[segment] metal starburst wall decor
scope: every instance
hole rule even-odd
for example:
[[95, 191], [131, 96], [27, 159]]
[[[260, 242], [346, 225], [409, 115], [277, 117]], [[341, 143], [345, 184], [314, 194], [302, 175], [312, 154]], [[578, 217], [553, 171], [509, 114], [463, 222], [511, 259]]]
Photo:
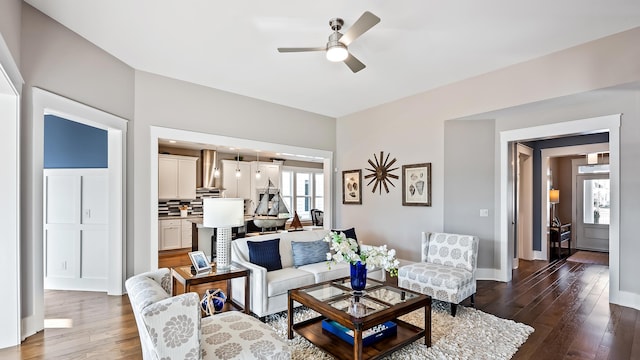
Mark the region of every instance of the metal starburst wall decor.
[[398, 169], [398, 167], [392, 168], [390, 167], [396, 162], [395, 158], [389, 161], [389, 153], [384, 159], [383, 151], [380, 151], [380, 158], [378, 159], [374, 153], [375, 164], [370, 158], [367, 162], [374, 168], [366, 168], [366, 170], [372, 172], [364, 177], [365, 179], [372, 178], [367, 185], [368, 186], [374, 183], [372, 191], [375, 194], [376, 189], [379, 188], [379, 195], [381, 193], [383, 185], [387, 193], [389, 193], [389, 189], [388, 184], [394, 187], [396, 186], [389, 179], [398, 179], [398, 175], [391, 174], [391, 172]]

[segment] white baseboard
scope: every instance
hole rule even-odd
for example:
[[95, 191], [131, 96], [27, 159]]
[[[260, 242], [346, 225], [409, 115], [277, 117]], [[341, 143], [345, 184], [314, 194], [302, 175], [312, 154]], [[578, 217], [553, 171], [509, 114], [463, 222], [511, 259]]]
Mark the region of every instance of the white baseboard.
[[43, 330], [42, 325], [44, 325], [40, 323], [34, 318], [36, 317], [32, 315], [22, 318], [22, 325], [21, 323], [22, 329], [21, 340], [24, 341], [28, 337], [33, 335], [42, 330]]
[[625, 291], [618, 291], [617, 296], [610, 296], [610, 303], [613, 303], [622, 306], [633, 308], [640, 311], [640, 294], [637, 294]]
[[541, 251], [534, 251], [534, 260], [548, 260], [545, 254]]
[[478, 268], [476, 271], [476, 278], [477, 280], [481, 280], [504, 281], [500, 275], [500, 271], [498, 269], [486, 268]]

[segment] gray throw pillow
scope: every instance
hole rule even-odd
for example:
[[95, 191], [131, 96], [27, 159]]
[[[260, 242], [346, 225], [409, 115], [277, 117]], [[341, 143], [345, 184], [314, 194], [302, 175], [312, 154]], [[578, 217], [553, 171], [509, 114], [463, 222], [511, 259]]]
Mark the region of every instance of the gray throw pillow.
[[297, 267], [309, 264], [326, 261], [326, 255], [330, 250], [329, 243], [322, 239], [315, 241], [307, 241], [299, 242], [293, 241], [291, 242], [292, 248], [294, 267]]

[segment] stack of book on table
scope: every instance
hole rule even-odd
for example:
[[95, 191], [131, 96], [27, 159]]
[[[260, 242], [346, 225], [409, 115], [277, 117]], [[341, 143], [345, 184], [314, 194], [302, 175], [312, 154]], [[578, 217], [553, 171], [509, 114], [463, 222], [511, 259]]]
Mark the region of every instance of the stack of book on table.
[[[387, 337], [392, 336], [397, 334], [397, 326], [393, 321], [388, 321], [378, 325], [364, 331], [362, 335], [363, 346], [367, 346]], [[354, 344], [353, 334], [353, 330], [349, 329], [337, 322], [325, 319], [322, 322], [322, 328], [327, 331], [335, 335], [352, 345]]]

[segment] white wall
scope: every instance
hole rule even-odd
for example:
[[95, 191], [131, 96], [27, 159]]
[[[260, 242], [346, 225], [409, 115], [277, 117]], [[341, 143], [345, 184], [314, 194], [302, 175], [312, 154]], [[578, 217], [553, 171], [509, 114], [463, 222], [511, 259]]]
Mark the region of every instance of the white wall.
[[[457, 171], [457, 166], [465, 166], [465, 162], [451, 164], [444, 145], [445, 121], [481, 114], [478, 118], [493, 119], [484, 113], [495, 110], [510, 108], [512, 113], [520, 113], [518, 106], [528, 104], [533, 108], [559, 103], [556, 99], [568, 95], [585, 93], [593, 90], [640, 80], [640, 48], [631, 45], [640, 42], [640, 27], [628, 31], [430, 91], [340, 118], [337, 123], [337, 160], [338, 170], [365, 168], [372, 153], [381, 150], [390, 151], [398, 160], [399, 165], [423, 162], [433, 162], [433, 208], [411, 208], [401, 206], [401, 188], [394, 188], [390, 194], [372, 195], [366, 187], [362, 206], [342, 206], [339, 201], [341, 194], [335, 193], [338, 226], [356, 226], [359, 239], [363, 233], [363, 242], [376, 244], [386, 242], [397, 248], [400, 257], [415, 261], [419, 260], [419, 233], [424, 230], [443, 231], [456, 231], [459, 227], [444, 221], [445, 209], [463, 209], [467, 201], [442, 197], [449, 181], [444, 170]], [[539, 123], [564, 121], [622, 112], [634, 119], [637, 109], [630, 108], [629, 89], [619, 89], [615, 94], [628, 99], [624, 101], [612, 95], [610, 107], [617, 110], [607, 112], [603, 109], [583, 109], [589, 102], [579, 103], [562, 114], [549, 118], [546, 113], [539, 113], [539, 118], [496, 122], [494, 135], [480, 131], [474, 144], [487, 146], [494, 139], [494, 147], [479, 149], [482, 154], [493, 153], [493, 161], [489, 166], [495, 177], [498, 133], [504, 129], [526, 127]], [[637, 186], [631, 189], [629, 183], [640, 177], [632, 176], [623, 183], [621, 191], [626, 203], [622, 205], [622, 227], [621, 250], [640, 250], [630, 235], [628, 226], [632, 226], [628, 213], [637, 216], [637, 212], [629, 204], [640, 200]], [[638, 155], [640, 148], [637, 125], [630, 120], [623, 123], [621, 146], [623, 179], [627, 173], [636, 174], [638, 167], [632, 164], [630, 154]], [[502, 255], [495, 246], [499, 240], [495, 230], [487, 233], [480, 246], [488, 247], [481, 250], [479, 264], [496, 268]], [[621, 259], [622, 274], [640, 272], [640, 265], [634, 264], [628, 259]], [[457, 223], [479, 224], [477, 209], [466, 216], [460, 213]], [[631, 278], [621, 278], [621, 287], [640, 295], [640, 284], [632, 284]], [[458, 139], [446, 137], [447, 142], [454, 141], [458, 144], [447, 144], [447, 150], [453, 146], [466, 147], [466, 135]], [[495, 199], [486, 206], [497, 213], [499, 207]], [[496, 193], [493, 187], [478, 190]], [[475, 182], [469, 178], [470, 186]]]

